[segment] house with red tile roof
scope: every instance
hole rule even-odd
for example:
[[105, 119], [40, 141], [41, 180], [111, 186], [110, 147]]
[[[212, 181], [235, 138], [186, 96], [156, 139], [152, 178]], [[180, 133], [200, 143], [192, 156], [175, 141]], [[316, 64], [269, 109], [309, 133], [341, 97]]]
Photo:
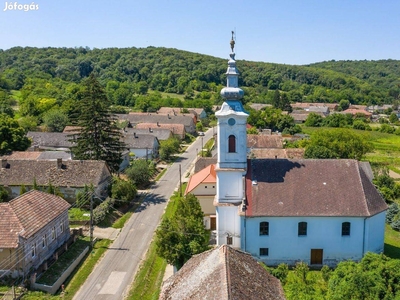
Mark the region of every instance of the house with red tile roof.
[[257, 300], [282, 300], [286, 298], [280, 281], [269, 273], [249, 254], [225, 245], [213, 249], [194, 256], [188, 261], [184, 265], [178, 272], [164, 282], [162, 288], [159, 299], [164, 300], [168, 299], [171, 300], [236, 299]]
[[216, 183], [215, 164], [211, 164], [200, 171], [191, 176], [188, 183], [185, 191], [185, 195], [190, 194], [188, 193], [195, 195], [197, 198], [204, 214], [204, 224], [206, 229], [215, 230], [216, 228], [216, 213], [215, 208], [213, 204], [216, 191]]
[[0, 203], [0, 273], [15, 276], [25, 276], [31, 271], [36, 269], [44, 262], [52, 256], [56, 249], [64, 244], [70, 236], [68, 216], [68, 209], [71, 205], [66, 201], [58, 196], [42, 192], [36, 190], [32, 190], [8, 202]]

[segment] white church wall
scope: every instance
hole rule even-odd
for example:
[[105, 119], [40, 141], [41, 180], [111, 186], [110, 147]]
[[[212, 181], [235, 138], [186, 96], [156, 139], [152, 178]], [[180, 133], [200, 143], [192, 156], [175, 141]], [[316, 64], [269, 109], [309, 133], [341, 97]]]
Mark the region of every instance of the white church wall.
[[[323, 249], [323, 264], [334, 266], [341, 260], [353, 260], [357, 261], [361, 259], [363, 255], [364, 218], [348, 217], [258, 217], [256, 218], [247, 218], [246, 222], [242, 217], [242, 234], [241, 249], [264, 261], [268, 265], [276, 265], [283, 263], [294, 265], [296, 262], [303, 261], [310, 264], [311, 249]], [[259, 228], [259, 224], [263, 221], [269, 222], [269, 235], [260, 235]], [[298, 222], [307, 222], [307, 236], [298, 236]], [[350, 236], [342, 236], [342, 222], [350, 222]], [[260, 248], [268, 248], [268, 256], [260, 256]]]

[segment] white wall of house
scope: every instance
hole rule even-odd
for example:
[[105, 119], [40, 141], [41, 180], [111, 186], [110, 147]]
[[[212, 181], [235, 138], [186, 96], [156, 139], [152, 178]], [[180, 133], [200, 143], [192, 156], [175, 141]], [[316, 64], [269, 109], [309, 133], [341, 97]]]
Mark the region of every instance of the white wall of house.
[[383, 252], [384, 248], [384, 237], [385, 227], [386, 211], [385, 211], [366, 219], [366, 229], [365, 248], [365, 252], [371, 251], [372, 252], [379, 253]]
[[[363, 246], [365, 241], [370, 252], [374, 248], [380, 252], [381, 247], [383, 247], [382, 239], [377, 237], [382, 236], [382, 225], [384, 226], [384, 217], [380, 215], [366, 221], [366, 238], [364, 242], [364, 218], [360, 217], [269, 217], [241, 218], [242, 222], [242, 231], [241, 248], [263, 261], [268, 265], [277, 265], [281, 263], [285, 263], [292, 265], [299, 261], [303, 261], [309, 264], [311, 263], [311, 249], [323, 249], [323, 264], [334, 266], [341, 260], [359, 260], [363, 257], [364, 251]], [[307, 236], [298, 236], [298, 222], [307, 222]], [[262, 221], [269, 222], [269, 235], [260, 235], [259, 226]], [[350, 222], [350, 236], [342, 236], [342, 222]], [[268, 248], [268, 256], [260, 256], [260, 248]]]

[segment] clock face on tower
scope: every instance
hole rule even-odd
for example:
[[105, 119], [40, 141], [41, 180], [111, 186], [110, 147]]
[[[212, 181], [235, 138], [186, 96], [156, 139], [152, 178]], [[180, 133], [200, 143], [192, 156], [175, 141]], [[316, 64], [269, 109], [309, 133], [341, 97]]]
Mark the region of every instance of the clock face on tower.
[[231, 126], [235, 125], [236, 122], [235, 119], [231, 118], [229, 119], [228, 120], [228, 124]]

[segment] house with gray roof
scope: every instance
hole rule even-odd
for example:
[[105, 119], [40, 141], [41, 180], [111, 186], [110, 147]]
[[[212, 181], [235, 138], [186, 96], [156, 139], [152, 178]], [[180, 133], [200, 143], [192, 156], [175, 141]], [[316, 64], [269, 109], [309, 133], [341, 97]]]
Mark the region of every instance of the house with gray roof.
[[29, 131], [26, 136], [32, 140], [31, 147], [27, 150], [60, 150], [69, 151], [74, 144], [70, 141], [71, 139], [70, 133], [56, 132], [35, 132]]
[[34, 180], [39, 187], [47, 187], [49, 183], [58, 188], [66, 200], [70, 202], [75, 201], [77, 193], [85, 188], [85, 186], [93, 186], [97, 195], [101, 196], [105, 196], [107, 188], [111, 180], [111, 174], [109, 169], [104, 161], [84, 160], [64, 160], [60, 158], [55, 160], [29, 160], [7, 159], [3, 157], [0, 160], [0, 185], [4, 186], [12, 198], [16, 197], [20, 194], [21, 186], [24, 185], [28, 190], [32, 188]]
[[225, 245], [213, 249], [194, 256], [184, 264], [182, 268], [175, 274], [164, 282], [162, 288], [159, 299], [162, 300], [189, 300], [217, 299], [222, 300], [226, 299], [267, 300], [272, 299], [276, 300], [285, 299], [284, 292], [279, 280], [270, 274], [249, 254]]
[[[124, 135], [134, 135], [135, 133], [139, 135], [141, 134], [143, 135], [144, 134], [151, 135], [155, 137], [160, 141], [166, 140], [172, 137], [173, 135], [171, 130], [167, 128], [154, 128], [150, 127], [146, 128], [137, 128], [139, 127], [133, 128], [128, 128], [128, 127], [124, 129], [123, 134]], [[144, 126], [139, 126], [142, 127]]]
[[158, 152], [160, 144], [158, 140], [155, 136], [148, 134], [137, 134], [134, 130], [133, 134], [128, 134], [124, 135], [123, 140], [126, 146], [129, 150], [132, 158], [141, 158], [150, 159], [158, 157]]
[[8, 202], [0, 203], [0, 274], [10, 275], [14, 277], [21, 276], [25, 276], [31, 271], [36, 269], [44, 262], [52, 256], [56, 249], [64, 244], [70, 236], [68, 216], [68, 209], [71, 205], [66, 201], [58, 196], [42, 192], [36, 190], [32, 190]]
[[185, 137], [186, 133], [185, 126], [182, 124], [171, 124], [151, 123], [140, 123], [135, 126], [136, 129], [147, 129], [149, 130], [164, 129], [171, 131], [173, 136], [178, 138], [182, 141]]
[[171, 115], [173, 114], [162, 115], [155, 113], [131, 113], [127, 114], [116, 114], [119, 121], [128, 121], [128, 127], [136, 127], [137, 124], [144, 123], [153, 123], [162, 125], [165, 124], [183, 124], [186, 132], [193, 134], [196, 132], [196, 126], [193, 116], [187, 115]]

